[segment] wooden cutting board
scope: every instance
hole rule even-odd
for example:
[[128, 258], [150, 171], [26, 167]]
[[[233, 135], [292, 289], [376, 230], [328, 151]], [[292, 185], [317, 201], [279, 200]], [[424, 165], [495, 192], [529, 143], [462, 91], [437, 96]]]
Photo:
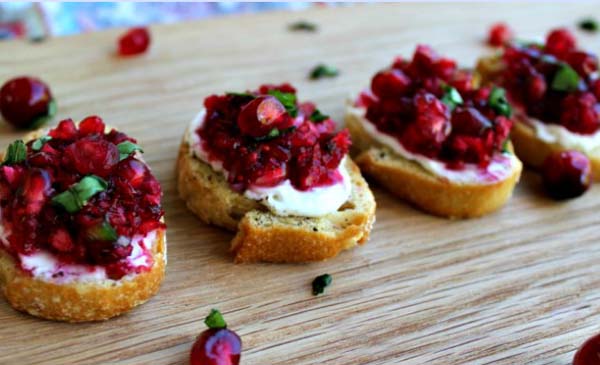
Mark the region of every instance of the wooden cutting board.
[[[414, 4], [342, 6], [328, 9], [249, 15], [154, 27], [151, 53], [127, 60], [113, 56], [118, 30], [54, 39], [42, 43], [0, 42], [0, 82], [20, 74], [38, 75], [50, 84], [59, 104], [59, 116], [80, 119], [89, 114], [100, 114], [109, 123], [138, 138], [146, 151], [145, 157], [163, 184], [169, 243], [168, 275], [158, 295], [131, 313], [103, 323], [73, 325], [39, 320], [13, 311], [4, 301], [0, 301], [0, 364], [185, 364], [194, 338], [203, 328], [202, 320], [212, 306], [220, 309], [244, 340], [243, 364], [569, 364], [574, 350], [587, 337], [600, 331], [600, 188], [594, 188], [582, 198], [564, 203], [554, 203], [542, 196], [537, 175], [527, 172], [506, 208], [485, 218], [466, 221], [449, 221], [422, 214], [376, 187], [377, 219], [370, 243], [330, 261], [305, 265], [234, 265], [227, 249], [233, 234], [203, 224], [188, 212], [175, 190], [175, 158], [184, 129], [210, 93], [253, 88], [263, 82], [291, 81], [299, 88], [301, 98], [315, 100], [322, 110], [341, 120], [345, 98], [366, 86], [374, 72], [390, 63], [395, 54], [411, 55], [416, 43], [427, 43], [470, 67], [479, 55], [490, 52], [482, 43], [490, 23], [505, 19], [523, 39], [542, 39], [548, 29], [559, 24], [572, 27], [584, 16], [600, 17], [600, 8], [595, 3], [511, 4]], [[326, 62], [341, 68], [339, 78], [312, 82], [305, 76], [317, 62]], [[313, 277], [328, 272], [335, 278], [325, 296], [313, 297], [309, 289]], [[286, 25], [305, 18], [320, 25], [317, 33], [289, 32]], [[600, 35], [578, 34], [583, 45], [600, 50]], [[0, 142], [4, 145], [19, 135], [1, 123]]]

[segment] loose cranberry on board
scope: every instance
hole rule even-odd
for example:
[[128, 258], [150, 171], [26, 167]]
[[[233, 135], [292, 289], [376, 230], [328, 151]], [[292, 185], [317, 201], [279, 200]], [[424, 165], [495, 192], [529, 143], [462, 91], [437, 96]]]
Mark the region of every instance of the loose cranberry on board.
[[21, 129], [36, 128], [41, 126], [54, 116], [56, 112], [56, 105], [49, 87], [42, 81], [36, 78], [27, 76], [22, 76], [10, 80], [5, 83], [0, 90], [0, 111], [5, 121], [13, 126]]
[[582, 195], [590, 186], [592, 177], [590, 160], [583, 154], [576, 151], [561, 151], [549, 155], [544, 162], [542, 168], [542, 172], [543, 182], [547, 192], [551, 197], [558, 200], [574, 198]]
[[125, 56], [138, 55], [146, 52], [149, 47], [151, 39], [150, 34], [147, 28], [141, 27], [131, 29], [119, 38], [118, 45], [118, 51], [120, 55]]
[[512, 31], [507, 24], [503, 23], [496, 23], [490, 28], [489, 33], [488, 40], [488, 44], [492, 46], [499, 47], [507, 43], [512, 39], [513, 35]]
[[600, 365], [600, 334], [592, 337], [585, 342], [583, 344], [577, 351], [574, 356], [573, 361], [573, 365]]
[[208, 329], [201, 333], [193, 345], [190, 355], [190, 365], [235, 365], [239, 364], [241, 355], [242, 345], [240, 337], [234, 332], [228, 329], [226, 323], [218, 310], [213, 309], [204, 321]]

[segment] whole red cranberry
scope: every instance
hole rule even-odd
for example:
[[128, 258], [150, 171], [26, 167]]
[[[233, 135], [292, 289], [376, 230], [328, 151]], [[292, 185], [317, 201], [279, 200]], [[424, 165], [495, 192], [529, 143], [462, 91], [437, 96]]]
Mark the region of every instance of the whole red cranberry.
[[585, 341], [581, 347], [577, 351], [574, 356], [572, 365], [600, 365], [600, 334], [592, 337]]
[[144, 181], [147, 169], [144, 163], [134, 158], [130, 157], [117, 164], [116, 174], [121, 177], [130, 184], [133, 188], [139, 188]]
[[50, 194], [52, 190], [51, 179], [50, 174], [45, 170], [37, 168], [31, 168], [26, 174], [21, 192], [22, 196], [22, 200], [24, 207], [24, 213], [30, 215], [34, 215], [39, 213]]
[[242, 345], [240, 337], [233, 331], [227, 329], [227, 325], [219, 311], [213, 309], [209, 315], [205, 320], [205, 324], [210, 328], [200, 334], [192, 347], [190, 355], [190, 365], [235, 365], [239, 364], [241, 355]]
[[592, 177], [591, 170], [591, 164], [588, 158], [583, 154], [577, 151], [560, 151], [552, 154], [547, 157], [542, 166], [542, 171], [543, 182], [547, 192], [553, 198], [558, 200], [574, 198], [582, 195], [590, 186]]
[[148, 48], [150, 44], [151, 39], [150, 34], [147, 28], [141, 27], [131, 29], [119, 38], [118, 45], [118, 51], [120, 55], [125, 56], [136, 55], [144, 53]]
[[381, 98], [387, 97], [392, 98], [400, 96], [407, 91], [411, 83], [411, 81], [409, 77], [405, 75], [403, 71], [396, 69], [390, 69], [392, 70], [379, 71], [373, 78], [371, 84], [371, 91], [377, 96]]
[[56, 110], [56, 106], [49, 87], [42, 81], [36, 78], [30, 77], [20, 77], [7, 81], [0, 90], [0, 111], [4, 119], [10, 124], [18, 128], [34, 128], [39, 127], [55, 114]]
[[576, 47], [576, 42], [575, 38], [571, 32], [564, 28], [560, 28], [554, 30], [548, 35], [546, 40], [545, 51], [558, 57], [561, 58], [565, 57], [569, 52], [573, 51]]
[[278, 99], [273, 96], [258, 96], [242, 108], [238, 117], [238, 125], [242, 134], [254, 137], [263, 137], [268, 135], [273, 129], [280, 128], [286, 121], [287, 114], [284, 105]]
[[509, 42], [513, 38], [513, 33], [506, 23], [496, 23], [491, 27], [489, 31], [488, 42], [489, 45], [499, 47]]
[[537, 72], [530, 75], [527, 82], [527, 93], [529, 101], [533, 102], [541, 100], [544, 96], [547, 90], [547, 84], [545, 79], [543, 75]]

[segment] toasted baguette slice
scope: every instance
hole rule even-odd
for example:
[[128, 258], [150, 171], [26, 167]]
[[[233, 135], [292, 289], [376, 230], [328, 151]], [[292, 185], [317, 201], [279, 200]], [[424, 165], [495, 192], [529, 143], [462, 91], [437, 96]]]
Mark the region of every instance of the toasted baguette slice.
[[12, 256], [0, 249], [0, 286], [7, 300], [14, 309], [28, 313], [34, 316], [52, 320], [72, 322], [98, 321], [107, 319], [121, 314], [146, 301], [157, 292], [163, 279], [166, 262], [165, 234], [162, 230], [157, 236], [153, 251], [154, 264], [150, 271], [126, 277], [120, 280], [108, 280], [93, 282], [75, 282], [63, 284], [56, 284], [33, 277], [18, 268]]
[[205, 222], [226, 228], [232, 231], [238, 231], [231, 244], [231, 250], [235, 257], [235, 262], [242, 263], [263, 261], [268, 262], [307, 262], [324, 260], [335, 256], [341, 251], [366, 242], [375, 219], [375, 200], [367, 184], [362, 177], [357, 166], [348, 158], [346, 165], [352, 180], [352, 196], [337, 212], [319, 218], [301, 217], [285, 217], [274, 215], [262, 205], [231, 189], [223, 174], [215, 172], [209, 165], [192, 156], [189, 150], [189, 146], [185, 140], [181, 144], [177, 167], [179, 192], [189, 209]]
[[[535, 134], [535, 130], [526, 123], [517, 121], [511, 133], [511, 139], [513, 142], [516, 154], [526, 165], [539, 170], [547, 156], [555, 152], [569, 150], [569, 149], [557, 143], [550, 143], [538, 138]], [[592, 170], [593, 180], [597, 182], [600, 181], [600, 155], [594, 155], [586, 154], [590, 161]]]
[[[40, 318], [60, 321], [75, 322], [102, 321], [120, 315], [145, 302], [158, 291], [164, 277], [167, 258], [166, 247], [166, 235], [164, 230], [159, 230], [152, 245], [153, 259], [154, 263], [151, 270], [138, 274], [128, 275], [119, 280], [106, 280], [94, 282], [79, 282], [75, 281], [63, 284], [57, 284], [33, 277], [19, 268], [11, 255], [0, 248], [0, 289], [11, 306], [15, 309]], [[42, 137], [47, 133], [47, 129], [40, 129], [31, 132], [24, 137], [25, 142]], [[0, 159], [3, 159], [3, 153], [0, 153]], [[107, 132], [112, 128], [107, 126]]]
[[507, 201], [520, 177], [522, 166], [520, 162], [516, 163], [512, 172], [508, 178], [491, 184], [460, 184], [449, 181], [430, 172], [417, 163], [403, 158], [371, 137], [364, 129], [361, 118], [349, 108], [345, 118], [346, 124], [352, 135], [356, 156], [356, 162], [365, 173], [400, 198], [409, 202], [421, 209], [432, 214], [449, 218], [468, 218], [481, 216], [496, 210]]
[[[561, 144], [548, 142], [541, 139], [536, 136], [535, 129], [525, 120], [517, 118], [516, 122], [511, 132], [511, 139], [517, 156], [527, 165], [535, 169], [539, 169], [548, 155], [556, 152], [570, 150]], [[476, 69], [477, 78], [483, 85], [492, 84], [497, 81], [504, 66], [499, 56], [484, 57], [478, 61]], [[591, 162], [593, 179], [595, 181], [600, 181], [600, 154], [591, 154], [580, 150], [580, 152], [585, 153]], [[520, 118], [528, 118], [524, 116]]]

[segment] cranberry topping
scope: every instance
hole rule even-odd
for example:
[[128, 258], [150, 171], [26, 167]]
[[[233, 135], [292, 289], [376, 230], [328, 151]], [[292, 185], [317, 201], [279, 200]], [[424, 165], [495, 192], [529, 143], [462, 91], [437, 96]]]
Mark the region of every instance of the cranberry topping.
[[103, 121], [97, 117], [88, 117], [77, 126], [70, 120], [63, 120], [44, 137], [24, 144], [19, 141], [12, 144], [0, 169], [0, 208], [2, 212], [2, 224], [8, 233], [8, 245], [5, 249], [17, 259], [19, 254], [28, 255], [44, 250], [53, 253], [61, 264], [104, 265], [110, 278], [117, 279], [127, 274], [147, 269], [143, 267], [134, 268], [124, 259], [132, 252], [131, 237], [143, 236], [157, 229], [163, 229], [160, 185], [144, 163], [136, 159], [132, 152], [138, 149], [134, 139], [114, 130], [106, 133]]
[[205, 324], [210, 328], [200, 334], [196, 340], [191, 350], [190, 357], [190, 365], [235, 365], [239, 364], [241, 356], [242, 344], [240, 337], [234, 332], [228, 329], [226, 324], [222, 316], [218, 311], [213, 309], [209, 315], [205, 320]]
[[513, 122], [509, 119], [510, 107], [504, 98], [502, 90], [488, 88], [474, 89], [472, 73], [458, 69], [454, 60], [439, 56], [430, 47], [419, 45], [410, 61], [398, 57], [391, 67], [376, 74], [371, 81], [371, 89], [362, 93], [356, 104], [366, 108], [366, 118], [382, 132], [392, 135], [409, 151], [445, 162], [449, 168], [461, 169], [465, 163], [473, 163], [483, 167], [487, 166], [495, 153], [501, 152]]
[[572, 365], [600, 365], [600, 334], [589, 338], [577, 351], [574, 356]]
[[498, 81], [507, 90], [510, 100], [529, 116], [547, 123], [558, 124], [573, 132], [581, 134], [594, 134], [600, 126], [600, 82], [597, 75], [598, 61], [596, 56], [578, 49], [574, 36], [567, 29], [558, 29], [550, 32], [544, 45], [519, 45], [515, 44], [507, 45], [502, 58], [506, 66]]
[[118, 45], [118, 51], [120, 55], [124, 56], [137, 55], [146, 52], [150, 44], [150, 34], [147, 28], [141, 27], [131, 29], [124, 34], [119, 38]]
[[488, 44], [492, 46], [498, 47], [503, 45], [507, 43], [512, 39], [513, 35], [512, 31], [507, 24], [503, 23], [496, 23], [490, 28], [488, 38]]
[[10, 124], [18, 128], [36, 128], [40, 126], [53, 116], [56, 111], [56, 107], [49, 87], [41, 80], [31, 77], [19, 77], [8, 81], [4, 84], [0, 90], [0, 111], [4, 119]]
[[577, 151], [560, 151], [549, 155], [544, 162], [542, 168], [542, 175], [545, 188], [549, 195], [556, 199], [565, 199], [574, 198], [580, 196], [587, 191], [591, 183], [592, 178], [591, 171], [591, 164], [588, 158], [583, 154]]
[[281, 85], [263, 85], [255, 92], [238, 94], [213, 95], [205, 99], [206, 116], [202, 127], [196, 131], [201, 138], [203, 150], [207, 151], [210, 161], [221, 161], [228, 174], [229, 183], [236, 191], [244, 191], [250, 186], [268, 187], [277, 185], [287, 179], [299, 190], [306, 190], [314, 187], [329, 185], [340, 181], [341, 177], [337, 169], [342, 159], [348, 152], [351, 143], [348, 131], [335, 132], [335, 122], [327, 116], [322, 114], [312, 103], [297, 103], [296, 98], [296, 90], [289, 84]]

